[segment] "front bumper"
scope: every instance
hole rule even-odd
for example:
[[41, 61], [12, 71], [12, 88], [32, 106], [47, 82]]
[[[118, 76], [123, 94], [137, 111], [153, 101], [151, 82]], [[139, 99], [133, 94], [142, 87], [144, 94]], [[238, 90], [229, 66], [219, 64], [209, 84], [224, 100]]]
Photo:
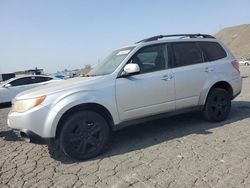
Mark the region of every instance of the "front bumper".
[[40, 105], [36, 107], [23, 113], [11, 112], [9, 112], [7, 122], [9, 127], [15, 130], [18, 130], [24, 132], [32, 133], [38, 137], [40, 137], [44, 139], [49, 139], [54, 137], [54, 135], [52, 132], [52, 124], [53, 120], [52, 117], [55, 117], [57, 113], [51, 110], [44, 106]]
[[20, 129], [12, 129], [15, 134], [16, 134], [18, 138], [20, 138], [25, 141], [28, 142], [30, 142], [38, 144], [48, 144], [55, 143], [55, 139], [53, 138], [43, 138], [31, 131], [26, 129], [18, 130]]

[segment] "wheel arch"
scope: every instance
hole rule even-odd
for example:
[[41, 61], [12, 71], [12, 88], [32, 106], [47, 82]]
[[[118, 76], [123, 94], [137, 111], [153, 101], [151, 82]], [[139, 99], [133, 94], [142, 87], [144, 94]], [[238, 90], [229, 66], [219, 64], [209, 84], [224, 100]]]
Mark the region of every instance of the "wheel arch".
[[203, 104], [205, 104], [208, 96], [212, 89], [216, 88], [220, 88], [226, 90], [228, 93], [229, 91], [230, 98], [232, 101], [233, 97], [233, 89], [231, 85], [231, 84], [226, 81], [219, 81], [215, 83], [208, 89], [206, 94], [204, 98]]
[[97, 103], [86, 103], [82, 104], [79, 104], [75, 106], [72, 107], [62, 114], [62, 115], [58, 122], [56, 129], [55, 138], [58, 138], [62, 129], [63, 125], [63, 124], [67, 119], [69, 116], [76, 112], [84, 110], [90, 110], [96, 112], [100, 114], [105, 118], [109, 125], [111, 130], [114, 130], [114, 122], [111, 114], [104, 106]]

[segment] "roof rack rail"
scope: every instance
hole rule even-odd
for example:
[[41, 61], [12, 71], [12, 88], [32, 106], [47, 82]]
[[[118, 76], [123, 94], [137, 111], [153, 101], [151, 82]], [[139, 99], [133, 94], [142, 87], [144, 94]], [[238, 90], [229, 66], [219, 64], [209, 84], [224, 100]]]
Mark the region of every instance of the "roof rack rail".
[[164, 35], [159, 35], [144, 39], [140, 41], [139, 41], [135, 43], [147, 42], [157, 40], [162, 38], [171, 37], [184, 37], [195, 38], [199, 37], [208, 38], [215, 38], [214, 36], [206, 34], [202, 34], [198, 33], [199, 34], [180, 34]]

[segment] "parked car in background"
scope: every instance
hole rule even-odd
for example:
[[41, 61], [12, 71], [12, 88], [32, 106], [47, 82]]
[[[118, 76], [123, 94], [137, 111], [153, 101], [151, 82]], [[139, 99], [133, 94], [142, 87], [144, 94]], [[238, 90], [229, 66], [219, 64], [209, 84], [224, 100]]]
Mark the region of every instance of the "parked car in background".
[[15, 96], [19, 93], [26, 90], [42, 85], [46, 84], [60, 80], [60, 79], [47, 76], [33, 75], [29, 75], [31, 76], [17, 77], [13, 78], [1, 83], [0, 86], [0, 104], [6, 103], [10, 103]]
[[241, 65], [249, 66], [250, 64], [250, 60], [240, 60], [239, 63]]
[[56, 75], [53, 77], [60, 79], [65, 79], [65, 76], [61, 75]]

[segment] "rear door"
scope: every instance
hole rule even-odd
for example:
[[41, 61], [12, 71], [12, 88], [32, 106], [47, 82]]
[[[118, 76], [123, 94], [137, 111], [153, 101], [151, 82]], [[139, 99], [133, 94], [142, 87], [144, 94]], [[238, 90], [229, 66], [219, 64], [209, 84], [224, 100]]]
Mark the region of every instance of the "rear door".
[[210, 74], [214, 71], [209, 62], [205, 62], [203, 53], [199, 46], [197, 42], [175, 42], [170, 44], [171, 46], [173, 73], [175, 77], [176, 101], [176, 109], [181, 109], [196, 106], [198, 105], [199, 98], [203, 88], [206, 83], [208, 78]]
[[128, 62], [135, 63], [139, 65], [140, 69], [140, 73], [136, 75], [132, 75], [127, 77], [117, 78], [116, 83], [116, 97], [120, 120], [123, 121], [157, 114], [163, 112], [171, 111], [175, 110], [175, 99], [174, 78], [170, 69], [168, 69], [168, 62], [167, 49], [165, 44], [155, 45], [145, 47], [139, 50]]

